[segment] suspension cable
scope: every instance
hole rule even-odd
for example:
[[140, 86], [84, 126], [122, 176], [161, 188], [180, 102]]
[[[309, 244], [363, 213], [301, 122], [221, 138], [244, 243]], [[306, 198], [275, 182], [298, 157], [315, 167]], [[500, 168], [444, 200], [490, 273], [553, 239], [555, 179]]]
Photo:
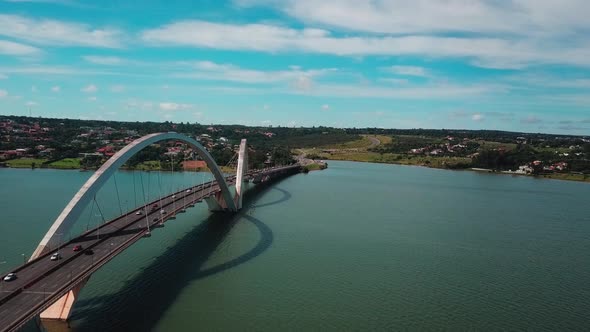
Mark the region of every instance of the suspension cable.
[[119, 193], [116, 178], [116, 174], [113, 174], [113, 177], [116, 190], [117, 197], [120, 210], [120, 215], [123, 215], [122, 210], [122, 208]]
[[[170, 182], [172, 187], [172, 188], [171, 192], [173, 193], [175, 192], [174, 185], [174, 157], [175, 156], [171, 155], [171, 160], [172, 178]], [[173, 206], [174, 216], [176, 213], [176, 208], [175, 201], [176, 203], [176, 198], [173, 198]]]
[[141, 171], [140, 174], [140, 178], [142, 189], [143, 198], [144, 202], [144, 209], [143, 213], [145, 214], [146, 220], [146, 226], [149, 233], [150, 230], [149, 225], [148, 212], [147, 207], [147, 203], [143, 179]]
[[161, 162], [162, 161], [158, 160], [159, 167], [158, 168], [158, 179], [159, 193], [159, 197], [160, 207], [162, 210], [162, 196], [161, 179]]
[[87, 223], [87, 227], [86, 229], [88, 232], [89, 228], [89, 224], [91, 223], [93, 215], [93, 211], [94, 205], [93, 203], [91, 206], [91, 209], [88, 222]]
[[231, 158], [226, 165], [227, 166], [233, 165], [231, 164], [235, 161], [235, 157], [236, 158], [238, 154], [236, 153], [234, 153]]
[[134, 207], [136, 207], [138, 206], [137, 203], [136, 186], [135, 179], [135, 170], [133, 170], [132, 173], [133, 184], [134, 192]]
[[147, 199], [149, 202], [150, 196], [150, 184], [151, 176], [151, 172], [148, 172], [147, 189], [147, 191], [145, 195], [147, 195]]
[[94, 201], [96, 205], [101, 217], [103, 221], [103, 223], [106, 223], [106, 221], [102, 212], [98, 203], [96, 199], [96, 194], [94, 197]]

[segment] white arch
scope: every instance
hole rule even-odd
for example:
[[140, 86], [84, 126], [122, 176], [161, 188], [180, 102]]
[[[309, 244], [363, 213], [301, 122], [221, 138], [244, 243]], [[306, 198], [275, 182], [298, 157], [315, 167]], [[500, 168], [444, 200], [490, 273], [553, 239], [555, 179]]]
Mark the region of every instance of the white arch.
[[42, 255], [53, 239], [54, 241], [57, 234], [66, 234], [79, 217], [87, 205], [108, 179], [130, 158], [144, 148], [159, 141], [170, 140], [179, 140], [187, 143], [195, 149], [201, 158], [205, 161], [215, 177], [221, 190], [222, 196], [228, 209], [232, 211], [237, 211], [236, 205], [228, 186], [222, 173], [212, 157], [202, 145], [192, 138], [173, 132], [157, 133], [144, 136], [134, 141], [119, 151], [114, 155], [93, 174], [74, 196], [49, 229], [36, 249], [31, 257], [32, 260]]

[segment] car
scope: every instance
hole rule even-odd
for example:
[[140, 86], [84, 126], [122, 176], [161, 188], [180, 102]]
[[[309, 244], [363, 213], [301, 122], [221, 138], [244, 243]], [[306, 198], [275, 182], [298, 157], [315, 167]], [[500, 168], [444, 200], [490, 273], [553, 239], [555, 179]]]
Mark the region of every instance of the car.
[[77, 245], [73, 247], [73, 251], [78, 252], [76, 251], [80, 251], [84, 248], [80, 245]]
[[186, 193], [190, 193], [191, 191], [190, 187], [189, 189], [186, 190]]
[[61, 254], [58, 252], [54, 253], [50, 258], [50, 260], [55, 261], [59, 260], [60, 258], [61, 260]]
[[86, 249], [84, 252], [85, 255], [93, 255], [94, 253], [92, 249]]
[[163, 213], [163, 215], [167, 213], [166, 211], [162, 209], [160, 212], [162, 215]]
[[159, 208], [158, 204], [153, 204], [151, 207], [151, 211], [154, 211]]
[[172, 195], [171, 198], [174, 199], [176, 198], [176, 195]]
[[14, 273], [10, 273], [6, 275], [3, 279], [5, 281], [12, 281], [16, 279], [17, 279], [17, 275]]
[[140, 210], [139, 210], [134, 214], [138, 215], [142, 215], [142, 211]]

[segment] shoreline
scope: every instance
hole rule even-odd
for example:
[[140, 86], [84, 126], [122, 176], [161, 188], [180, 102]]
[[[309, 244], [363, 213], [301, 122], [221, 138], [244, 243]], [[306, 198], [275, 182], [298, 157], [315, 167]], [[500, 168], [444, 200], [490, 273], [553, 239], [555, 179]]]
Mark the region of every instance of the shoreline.
[[[487, 169], [475, 169], [471, 168], [459, 169], [453, 169], [437, 167], [433, 167], [426, 165], [411, 165], [398, 163], [384, 162], [365, 161], [353, 160], [342, 160], [324, 159], [334, 162], [346, 162], [365, 163], [383, 165], [392, 165], [410, 167], [418, 167], [430, 169], [434, 170], [449, 171], [456, 171], [460, 172], [465, 171], [469, 172], [489, 174], [496, 175], [506, 175], [524, 177], [546, 180], [566, 181], [571, 182], [586, 183], [590, 184], [590, 174], [586, 180], [580, 179], [557, 178], [547, 174], [535, 175], [512, 173], [508, 173], [500, 171], [495, 171]], [[569, 173], [555, 173], [557, 174], [570, 175]]]
[[[539, 179], [553, 180], [586, 183], [590, 183], [590, 175], [585, 179], [567, 178], [570, 176], [578, 175], [580, 174], [563, 173], [545, 174], [535, 175], [514, 173], [510, 173], [503, 171], [495, 171], [490, 169], [476, 168], [453, 169], [438, 167], [434, 167], [426, 165], [412, 165], [400, 163], [371, 161], [351, 160], [340, 159], [338, 160], [325, 158], [324, 161], [339, 162], [346, 162], [365, 163], [381, 165], [391, 165], [411, 167], [420, 167], [434, 170], [451, 171], [465, 171], [497, 175], [506, 175]], [[29, 167], [12, 167], [7, 166], [3, 167], [0, 167], [0, 171], [3, 169], [12, 169], [33, 170], [40, 169], [66, 171], [92, 172], [97, 170], [95, 169], [65, 168], [53, 167], [37, 167], [33, 168]], [[149, 170], [145, 169], [138, 169], [120, 168], [121, 171], [128, 171], [161, 172], [172, 173], [172, 170], [161, 170], [153, 169]], [[211, 173], [208, 169], [192, 170], [186, 170], [176, 170], [175, 172]], [[316, 171], [315, 169], [309, 171]]]
[[[31, 170], [29, 171], [38, 170], [49, 170], [68, 171], [91, 172], [97, 171], [97, 168], [88, 169], [72, 168], [47, 167], [37, 167], [33, 168], [29, 167], [0, 167], [0, 171], [4, 169], [23, 170]], [[160, 171], [161, 172], [172, 173], [172, 170], [160, 170], [154, 169], [150, 170], [144, 169], [139, 169], [119, 168], [119, 171], [141, 171], [150, 173], [151, 172], [156, 172]], [[199, 173], [203, 172], [204, 173], [212, 173], [207, 169], [205, 170], [200, 170], [196, 171], [190, 170], [177, 170], [173, 171], [181, 173], [184, 172]]]

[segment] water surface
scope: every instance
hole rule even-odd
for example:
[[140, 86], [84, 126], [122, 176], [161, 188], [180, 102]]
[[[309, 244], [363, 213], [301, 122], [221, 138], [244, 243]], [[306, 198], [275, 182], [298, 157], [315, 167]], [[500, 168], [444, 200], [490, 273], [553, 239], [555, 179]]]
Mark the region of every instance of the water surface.
[[[586, 330], [590, 324], [590, 203], [590, 185], [581, 183], [400, 166], [331, 161], [329, 170], [292, 176], [271, 187], [252, 192], [246, 208], [236, 216], [210, 215], [202, 203], [155, 232], [151, 238], [142, 240], [97, 272], [82, 292], [71, 319], [73, 331], [140, 330], [170, 331], [203, 330], [443, 330]], [[0, 174], [0, 263], [0, 271], [6, 271], [31, 253], [45, 231], [91, 173], [70, 171], [1, 169]], [[139, 173], [118, 172], [116, 186], [108, 182], [96, 199], [107, 220], [123, 208], [140, 204], [149, 180], [150, 199], [187, 183], [200, 183], [203, 176], [192, 173], [161, 174], [161, 187], [156, 173], [142, 173], [144, 191], [140, 187]], [[90, 206], [77, 224], [77, 231], [101, 222], [103, 216]]]

